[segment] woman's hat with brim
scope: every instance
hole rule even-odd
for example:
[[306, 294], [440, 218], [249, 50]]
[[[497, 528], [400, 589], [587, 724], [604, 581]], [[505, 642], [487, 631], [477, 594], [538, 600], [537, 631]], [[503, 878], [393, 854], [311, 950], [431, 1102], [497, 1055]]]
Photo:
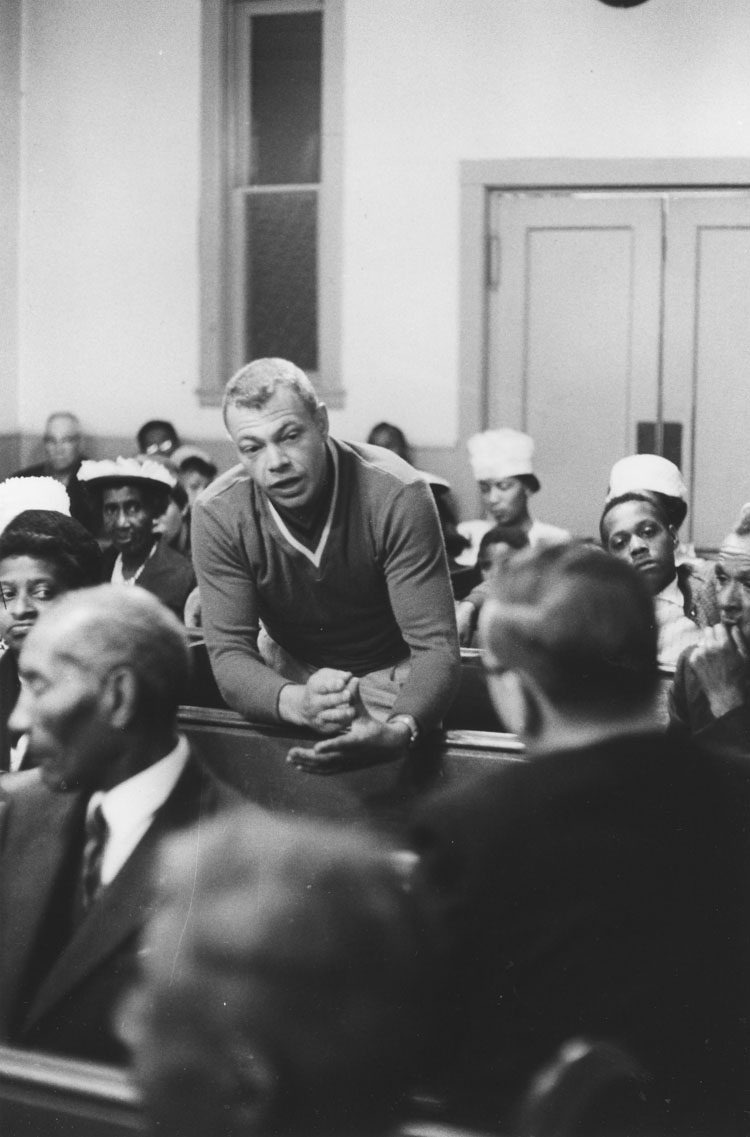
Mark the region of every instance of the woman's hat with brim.
[[119, 457], [114, 460], [83, 460], [77, 475], [79, 481], [97, 490], [131, 484], [143, 484], [169, 492], [176, 483], [176, 478], [164, 465], [150, 458], [134, 457], [127, 458]]

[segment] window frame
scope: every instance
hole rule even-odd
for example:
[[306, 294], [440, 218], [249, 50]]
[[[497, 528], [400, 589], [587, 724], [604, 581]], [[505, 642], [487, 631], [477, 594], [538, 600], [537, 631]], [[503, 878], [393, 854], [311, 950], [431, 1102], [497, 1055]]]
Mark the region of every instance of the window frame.
[[232, 252], [238, 243], [233, 238], [239, 224], [237, 173], [242, 163], [237, 125], [241, 84], [247, 68], [238, 67], [234, 36], [238, 24], [260, 14], [272, 15], [321, 10], [323, 17], [321, 180], [301, 188], [318, 192], [317, 292], [318, 310], [318, 371], [309, 374], [321, 399], [334, 410], [344, 405], [340, 358], [342, 251], [342, 172], [343, 0], [202, 0], [201, 202], [199, 228], [200, 286], [200, 375], [197, 393], [200, 405], [219, 406], [227, 379], [247, 361], [243, 356], [243, 300], [242, 257]]

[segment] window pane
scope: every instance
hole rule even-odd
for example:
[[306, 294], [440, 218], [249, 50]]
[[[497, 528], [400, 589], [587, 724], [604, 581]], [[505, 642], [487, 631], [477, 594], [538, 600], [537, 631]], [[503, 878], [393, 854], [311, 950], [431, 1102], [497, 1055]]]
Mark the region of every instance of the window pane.
[[320, 179], [321, 69], [322, 16], [316, 13], [255, 17], [252, 22], [251, 40], [250, 105], [252, 109], [251, 164], [251, 183], [255, 185], [317, 183]]
[[246, 262], [247, 270], [246, 359], [277, 356], [289, 359], [305, 370], [318, 370], [317, 319], [317, 192], [294, 193], [251, 194], [246, 197]]

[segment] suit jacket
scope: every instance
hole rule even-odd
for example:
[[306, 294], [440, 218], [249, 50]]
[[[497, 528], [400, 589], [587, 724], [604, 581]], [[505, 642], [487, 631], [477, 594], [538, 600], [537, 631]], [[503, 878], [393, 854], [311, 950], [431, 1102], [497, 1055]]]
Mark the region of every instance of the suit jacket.
[[[116, 1007], [136, 975], [139, 937], [154, 908], [151, 878], [157, 846], [164, 837], [243, 800], [233, 790], [221, 784], [192, 754], [179, 781], [128, 860], [65, 942], [55, 943], [69, 914], [58, 902], [74, 892], [65, 876], [71, 865], [78, 874], [86, 803], [83, 795], [51, 792], [43, 783], [37, 769], [3, 778], [4, 822], [0, 831], [0, 1037], [6, 1042], [79, 1058], [118, 1063], [127, 1059], [111, 1022]], [[57, 945], [62, 949], [47, 970], [51, 958]], [[195, 825], [196, 844], [200, 828]]]
[[15, 705], [20, 689], [17, 667], [16, 657], [11, 651], [7, 650], [0, 657], [0, 772], [7, 772], [10, 768], [10, 759], [11, 739], [8, 727], [8, 719]]
[[[415, 823], [414, 844], [422, 859], [416, 888], [430, 914], [442, 965], [434, 999], [440, 1003], [446, 1047], [435, 1059], [458, 1116], [484, 1128], [497, 1125], [537, 1071], [566, 1039], [582, 1035], [616, 1042], [633, 1053], [654, 1077], [654, 1108], [670, 1115], [658, 1118], [653, 1131], [695, 1132], [681, 1124], [727, 1110], [741, 1116], [743, 1094], [747, 1093], [748, 943], [746, 879], [750, 828], [750, 774], [745, 763], [700, 753], [688, 744], [645, 735], [617, 739], [582, 750], [556, 753], [502, 769], [425, 806]], [[700, 1132], [725, 1132], [725, 1116], [708, 1126]]]
[[[194, 569], [190, 560], [174, 550], [164, 541], [160, 539], [153, 554], [149, 559], [137, 581], [138, 585], [152, 592], [182, 620], [186, 601], [196, 584]], [[118, 554], [116, 550], [110, 549], [103, 553], [103, 574], [105, 580], [110, 580]]]

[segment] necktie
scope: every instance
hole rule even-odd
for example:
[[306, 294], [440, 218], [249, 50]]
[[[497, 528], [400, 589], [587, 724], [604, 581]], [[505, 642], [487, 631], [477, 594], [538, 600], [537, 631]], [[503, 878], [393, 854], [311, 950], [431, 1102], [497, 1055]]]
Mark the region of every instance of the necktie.
[[81, 896], [83, 911], [87, 911], [101, 890], [101, 869], [104, 850], [108, 834], [108, 826], [100, 803], [96, 803], [87, 813], [85, 828], [86, 839], [83, 853], [81, 879]]

